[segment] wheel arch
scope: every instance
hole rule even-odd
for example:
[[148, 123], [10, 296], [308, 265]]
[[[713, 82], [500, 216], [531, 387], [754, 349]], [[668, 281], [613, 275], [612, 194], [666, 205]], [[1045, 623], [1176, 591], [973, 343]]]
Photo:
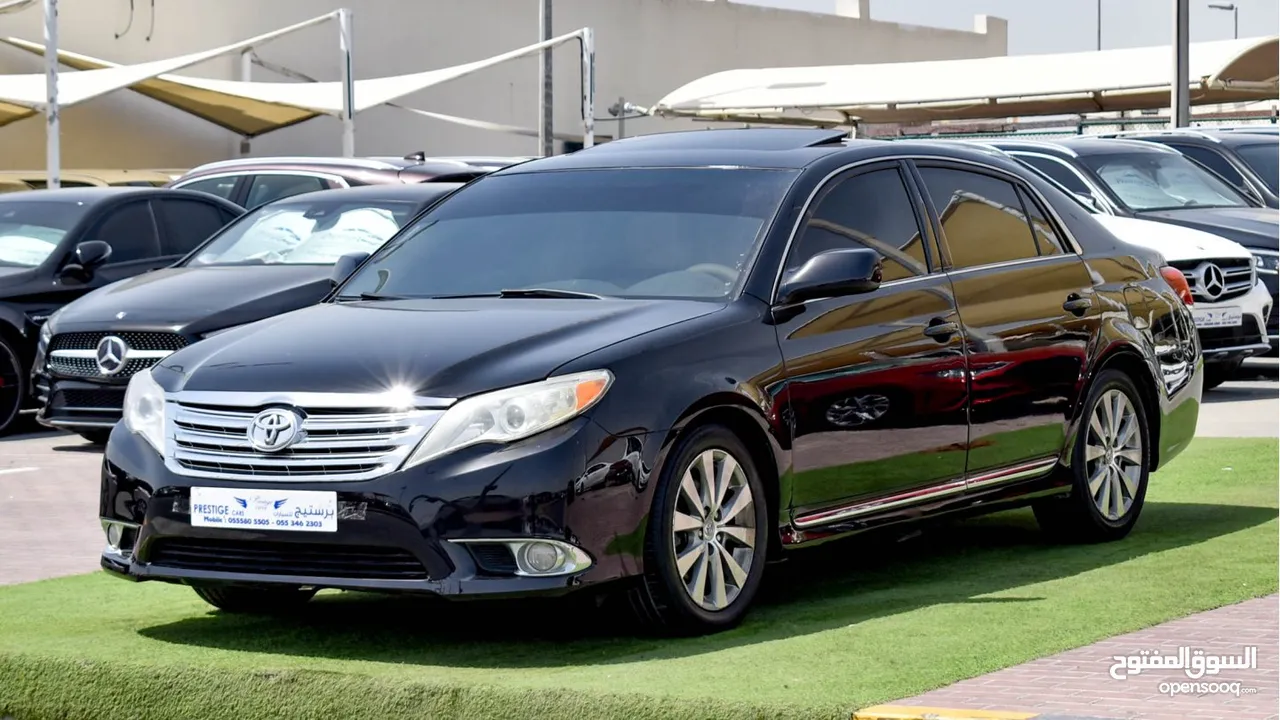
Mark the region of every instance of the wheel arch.
[[[1138, 349], [1127, 344], [1118, 344], [1106, 350], [1096, 363], [1090, 378], [1090, 385], [1104, 370], [1113, 369], [1122, 372], [1131, 379], [1139, 392], [1146, 416], [1150, 435], [1149, 470], [1153, 472], [1160, 466], [1161, 405], [1155, 378], [1146, 360]], [[1083, 419], [1084, 408], [1077, 415], [1077, 431]]]
[[738, 394], [727, 392], [706, 396], [684, 411], [679, 417], [667, 439], [666, 446], [671, 447], [693, 430], [706, 425], [718, 424], [727, 428], [741, 439], [758, 471], [765, 489], [769, 521], [767, 559], [777, 558], [782, 550], [778, 534], [779, 523], [783, 510], [781, 480], [786, 465], [785, 450], [770, 431], [770, 423], [758, 407]]

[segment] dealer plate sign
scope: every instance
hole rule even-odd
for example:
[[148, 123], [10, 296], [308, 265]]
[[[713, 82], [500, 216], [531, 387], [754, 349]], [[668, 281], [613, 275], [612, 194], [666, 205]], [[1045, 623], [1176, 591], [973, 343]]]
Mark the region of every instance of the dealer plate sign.
[[337, 531], [337, 493], [332, 491], [282, 491], [257, 489], [192, 487], [190, 502], [191, 525], [195, 527], [218, 527], [257, 530], [274, 530], [332, 532]]
[[1217, 308], [1213, 307], [1197, 308], [1193, 307], [1192, 311], [1195, 325], [1199, 328], [1234, 327], [1242, 324], [1242, 310], [1238, 307], [1225, 307]]

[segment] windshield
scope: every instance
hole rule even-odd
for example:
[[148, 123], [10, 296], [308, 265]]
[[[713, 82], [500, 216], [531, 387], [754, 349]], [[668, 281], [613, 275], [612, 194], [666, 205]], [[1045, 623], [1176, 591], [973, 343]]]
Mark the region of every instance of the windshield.
[[80, 202], [57, 202], [40, 201], [36, 202], [0, 202], [0, 266], [19, 267], [36, 267], [54, 253], [64, 236], [84, 215], [86, 207]]
[[304, 202], [296, 200], [262, 206], [248, 213], [228, 226], [184, 264], [191, 266], [246, 264], [333, 264], [344, 254], [359, 252], [373, 253], [416, 213], [419, 204], [415, 202], [372, 200], [358, 202], [333, 200]]
[[1280, 155], [1277, 142], [1246, 145], [1237, 148], [1237, 152], [1273, 193], [1280, 193], [1277, 186], [1280, 181]]
[[1180, 154], [1160, 152], [1142, 152], [1144, 153], [1104, 154], [1082, 157], [1081, 161], [1095, 172], [1124, 205], [1135, 211], [1162, 210], [1189, 207], [1243, 207], [1251, 205], [1244, 197], [1227, 184]]
[[707, 299], [726, 297], [754, 255], [758, 240], [796, 175], [795, 171], [717, 168], [558, 171], [489, 176], [464, 189], [436, 207], [390, 243], [343, 286], [340, 299], [369, 295], [425, 297], [497, 294], [504, 290], [544, 289], [623, 297], [673, 297]]

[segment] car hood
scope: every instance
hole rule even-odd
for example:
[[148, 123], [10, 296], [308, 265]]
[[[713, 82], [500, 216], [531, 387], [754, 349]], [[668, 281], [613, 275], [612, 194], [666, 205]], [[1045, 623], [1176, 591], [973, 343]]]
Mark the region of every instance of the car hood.
[[1099, 214], [1094, 217], [1121, 240], [1157, 251], [1168, 261], [1189, 261], [1214, 258], [1250, 258], [1251, 254], [1239, 243], [1209, 232], [1169, 223]]
[[126, 279], [98, 289], [67, 305], [57, 317], [57, 333], [72, 330], [165, 328], [186, 334], [198, 334], [255, 321], [317, 303], [332, 287], [329, 278], [333, 269], [327, 266], [303, 265], [248, 265], [165, 268]]
[[319, 304], [218, 335], [184, 349], [166, 359], [154, 375], [167, 390], [265, 392], [380, 392], [395, 388], [410, 389], [423, 396], [453, 398], [544, 379], [558, 367], [585, 354], [641, 334], [712, 313], [726, 306], [718, 303], [679, 300], [478, 298], [474, 299], [415, 300]]
[[1275, 250], [1280, 244], [1280, 219], [1276, 210], [1264, 208], [1189, 208], [1143, 212], [1137, 214], [1138, 218], [1172, 223], [1217, 234], [1240, 243], [1248, 247], [1259, 247]]

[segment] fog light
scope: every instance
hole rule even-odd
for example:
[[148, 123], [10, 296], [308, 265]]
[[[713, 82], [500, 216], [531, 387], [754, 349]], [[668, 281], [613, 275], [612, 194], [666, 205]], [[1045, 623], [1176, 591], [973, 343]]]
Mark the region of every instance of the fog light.
[[106, 532], [108, 545], [114, 548], [119, 548], [121, 543], [122, 535], [122, 529], [120, 525], [116, 524], [108, 524]]
[[101, 523], [106, 537], [106, 552], [124, 558], [130, 558], [137, 539], [139, 526], [134, 523], [102, 519]]
[[548, 573], [556, 570], [563, 561], [563, 556], [556, 546], [543, 542], [533, 542], [525, 545], [523, 549], [523, 560], [528, 569], [538, 574]]

